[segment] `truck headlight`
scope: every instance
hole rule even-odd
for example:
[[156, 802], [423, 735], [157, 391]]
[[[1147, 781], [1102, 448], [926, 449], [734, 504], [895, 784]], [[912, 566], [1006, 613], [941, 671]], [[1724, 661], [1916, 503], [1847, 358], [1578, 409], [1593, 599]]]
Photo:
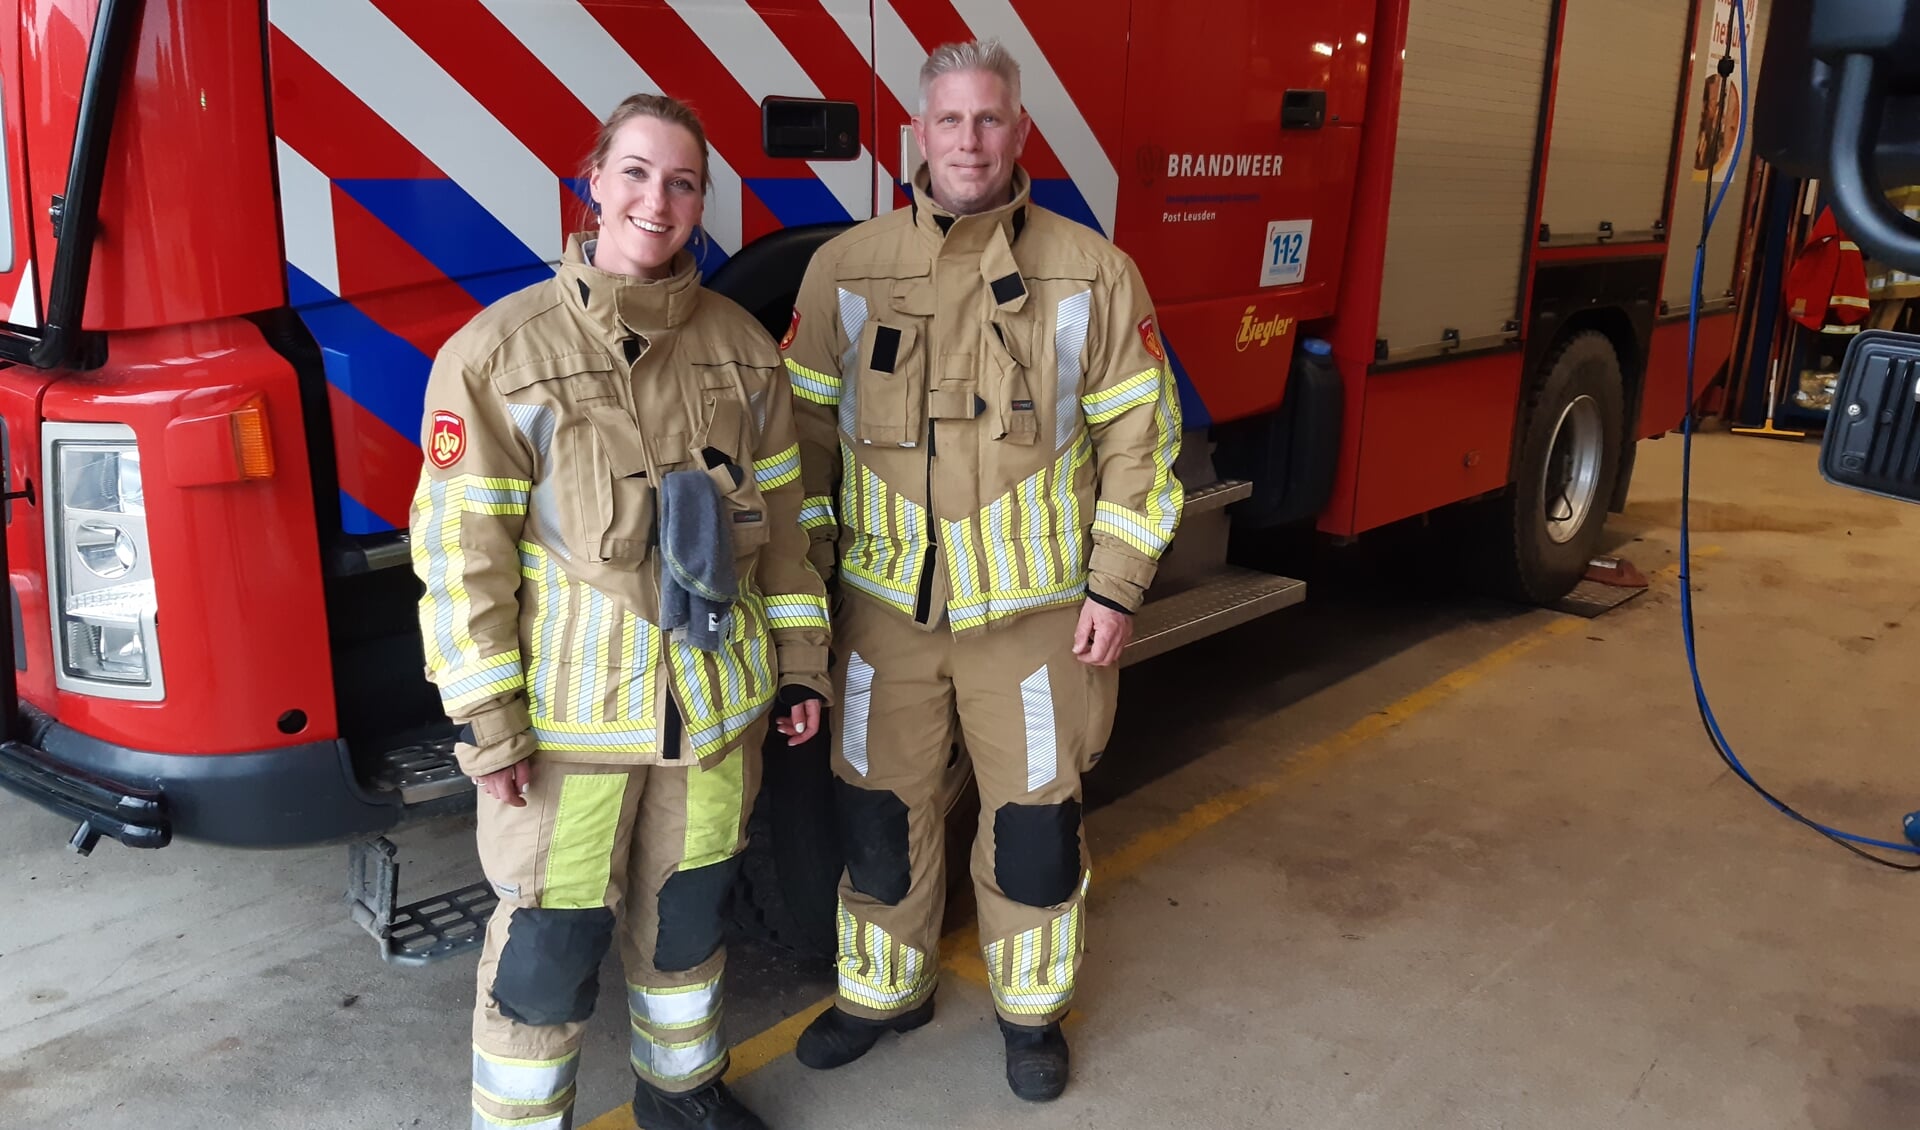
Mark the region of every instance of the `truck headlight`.
[[44, 426], [45, 467], [50, 475], [47, 510], [49, 569], [54, 595], [56, 682], [62, 689], [99, 696], [150, 701], [165, 697], [156, 634], [157, 600], [151, 569], [140, 452], [131, 430], [123, 425], [50, 423]]

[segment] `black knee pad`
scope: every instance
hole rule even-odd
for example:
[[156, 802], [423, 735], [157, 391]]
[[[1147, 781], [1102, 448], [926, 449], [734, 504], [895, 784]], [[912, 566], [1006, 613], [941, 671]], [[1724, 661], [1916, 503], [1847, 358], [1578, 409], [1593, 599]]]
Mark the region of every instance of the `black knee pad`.
[[721, 946], [725, 905], [739, 870], [740, 857], [736, 857], [673, 874], [658, 895], [658, 927], [654, 958], [654, 966], [665, 973], [691, 970], [706, 961]]
[[835, 778], [835, 800], [849, 880], [854, 889], [882, 903], [895, 906], [907, 895], [911, 884], [907, 805], [892, 791], [864, 789]]
[[1047, 907], [1067, 901], [1074, 893], [1081, 874], [1081, 804], [1075, 799], [1052, 805], [1005, 804], [996, 811], [994, 819], [996, 883], [1009, 898], [1028, 906]]
[[589, 1019], [598, 993], [597, 971], [611, 943], [614, 920], [613, 911], [604, 907], [577, 909], [515, 909], [495, 974], [492, 995], [503, 1016], [524, 1025], [547, 1026]]

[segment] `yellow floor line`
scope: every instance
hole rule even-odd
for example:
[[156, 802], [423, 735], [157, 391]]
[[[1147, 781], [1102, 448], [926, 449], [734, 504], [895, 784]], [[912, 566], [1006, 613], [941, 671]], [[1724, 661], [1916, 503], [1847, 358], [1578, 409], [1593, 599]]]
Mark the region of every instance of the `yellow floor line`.
[[[1565, 614], [1317, 743], [1291, 756], [1280, 770], [1252, 784], [1202, 801], [1165, 825], [1145, 831], [1120, 848], [1095, 859], [1097, 880], [1125, 878], [1199, 833], [1330, 764], [1349, 752], [1436, 706], [1555, 639], [1589, 628], [1589, 619]], [[726, 1081], [735, 1083], [791, 1051], [801, 1031], [833, 1002], [831, 995], [734, 1047]], [[941, 970], [984, 988], [988, 982], [973, 923], [949, 931], [941, 940]], [[629, 1108], [622, 1107], [596, 1118], [580, 1130], [636, 1130]], [[1680, 568], [1677, 562], [1649, 574], [1650, 587], [1676, 580]], [[1695, 550], [1696, 560], [1717, 556], [1720, 547], [1710, 546]]]

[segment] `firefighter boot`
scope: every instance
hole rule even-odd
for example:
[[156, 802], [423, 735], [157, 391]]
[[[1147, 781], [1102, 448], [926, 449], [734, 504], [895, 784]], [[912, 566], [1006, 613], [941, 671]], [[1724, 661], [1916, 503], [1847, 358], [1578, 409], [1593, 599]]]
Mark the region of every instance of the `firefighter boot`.
[[929, 1023], [934, 1013], [934, 1001], [930, 996], [925, 1002], [908, 1012], [882, 1020], [869, 1020], [853, 1016], [835, 1007], [827, 1009], [808, 1026], [797, 1041], [795, 1055], [800, 1062], [812, 1068], [824, 1070], [843, 1066], [864, 1056], [886, 1032], [905, 1033]]
[[998, 1019], [1006, 1044], [1006, 1074], [1011, 1089], [1018, 1098], [1032, 1102], [1050, 1101], [1062, 1095], [1068, 1081], [1069, 1051], [1058, 1021], [1036, 1028], [1010, 1024], [1003, 1018]]
[[724, 1083], [717, 1079], [690, 1092], [676, 1093], [661, 1092], [642, 1081], [637, 1081], [632, 1108], [635, 1124], [643, 1130], [768, 1130], [765, 1123], [729, 1092]]

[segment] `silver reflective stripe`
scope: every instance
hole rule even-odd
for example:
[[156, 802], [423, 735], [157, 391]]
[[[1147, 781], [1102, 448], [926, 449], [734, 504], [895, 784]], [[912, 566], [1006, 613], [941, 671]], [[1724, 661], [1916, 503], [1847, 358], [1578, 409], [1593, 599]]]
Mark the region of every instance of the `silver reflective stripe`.
[[540, 458], [535, 469], [528, 519], [537, 540], [565, 559], [571, 560], [570, 552], [559, 532], [556, 520], [558, 506], [553, 477], [547, 474], [556, 424], [554, 413], [546, 407], [537, 405], [507, 404], [507, 412], [517, 428], [534, 448]]
[[1057, 746], [1053, 702], [1047, 669], [1044, 665], [1020, 683], [1025, 722], [1027, 761], [1027, 792], [1036, 792], [1052, 782], [1057, 775]]
[[720, 1032], [717, 1028], [699, 1039], [683, 1044], [657, 1043], [639, 1028], [634, 1028], [630, 1045], [632, 1062], [636, 1070], [649, 1078], [670, 1081], [682, 1080], [693, 1077], [716, 1063], [724, 1053]]
[[1075, 435], [1081, 420], [1079, 390], [1083, 373], [1083, 355], [1089, 331], [1091, 291], [1083, 291], [1062, 300], [1058, 306], [1055, 327], [1057, 368], [1056, 385], [1056, 449], [1065, 448]]
[[651, 990], [640, 986], [629, 986], [629, 1006], [633, 1019], [661, 1028], [688, 1027], [705, 1022], [717, 1014], [721, 1002], [720, 983], [717, 978], [707, 983], [684, 988]]
[[577, 1051], [556, 1061], [533, 1061], [490, 1056], [475, 1047], [472, 1057], [472, 1079], [474, 1088], [499, 1103], [513, 1105], [535, 1105], [552, 1103], [573, 1086], [579, 1063]]
[[849, 344], [842, 357], [841, 372], [842, 385], [839, 402], [839, 428], [849, 436], [854, 435], [857, 421], [857, 400], [858, 346], [869, 312], [865, 299], [844, 289], [838, 289], [838, 300], [841, 323]]
[[535, 1119], [498, 1119], [486, 1114], [476, 1107], [473, 1112], [471, 1130], [500, 1130], [505, 1127], [514, 1130], [573, 1130], [573, 1112], [571, 1108], [558, 1114]]
[[871, 694], [874, 669], [856, 652], [849, 652], [844, 701], [841, 722], [843, 757], [863, 779], [869, 772], [867, 744], [868, 723], [871, 709]]

